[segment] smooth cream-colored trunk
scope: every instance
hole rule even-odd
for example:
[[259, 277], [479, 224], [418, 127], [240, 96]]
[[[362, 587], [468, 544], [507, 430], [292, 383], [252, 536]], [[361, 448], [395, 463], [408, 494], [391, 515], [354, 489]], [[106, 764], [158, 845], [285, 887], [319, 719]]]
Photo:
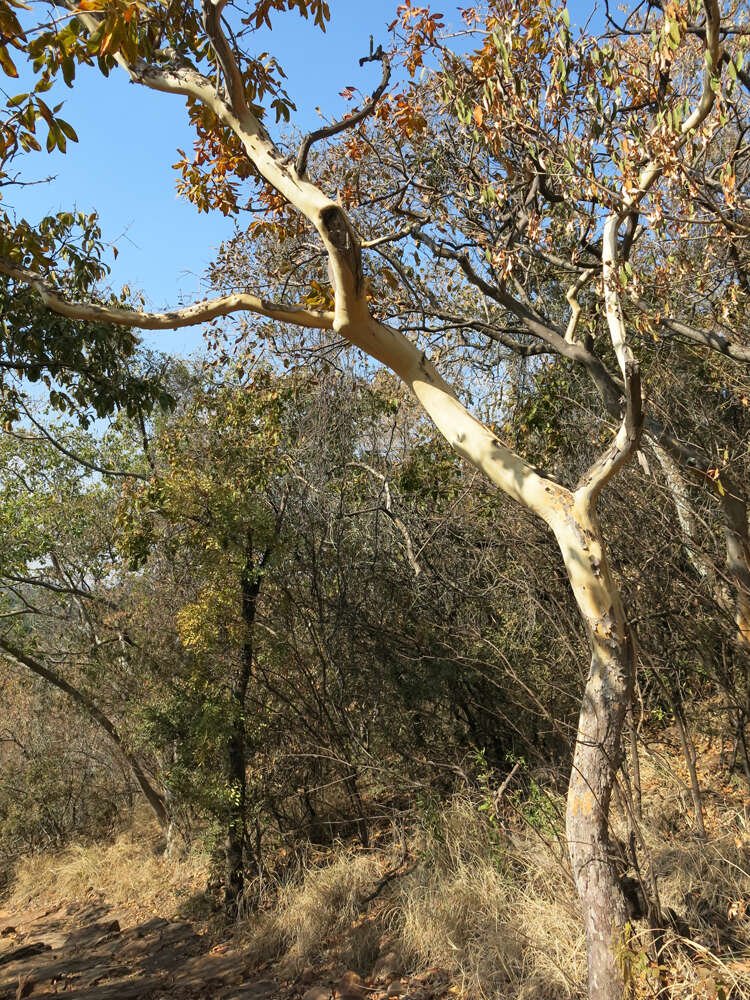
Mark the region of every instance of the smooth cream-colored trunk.
[[361, 329], [350, 328], [345, 335], [402, 377], [450, 445], [509, 495], [541, 516], [554, 532], [586, 630], [592, 656], [581, 705], [567, 802], [566, 829], [571, 863], [582, 906], [587, 946], [590, 1000], [613, 1000], [622, 996], [624, 987], [618, 956], [627, 915], [610, 847], [609, 811], [614, 779], [621, 760], [623, 724], [632, 695], [634, 672], [634, 651], [620, 595], [609, 568], [602, 534], [595, 510], [597, 492], [585, 487], [573, 492], [551, 481], [503, 447], [492, 432], [469, 414], [424, 355], [402, 336], [371, 321]]

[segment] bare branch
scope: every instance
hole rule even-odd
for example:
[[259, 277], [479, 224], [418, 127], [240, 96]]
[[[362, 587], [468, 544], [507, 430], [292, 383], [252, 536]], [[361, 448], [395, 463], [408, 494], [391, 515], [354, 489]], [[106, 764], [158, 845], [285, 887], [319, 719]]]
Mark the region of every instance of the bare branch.
[[599, 358], [579, 342], [568, 343], [563, 333], [542, 317], [537, 315], [502, 288], [491, 284], [476, 271], [467, 255], [454, 250], [439, 242], [420, 228], [419, 237], [438, 257], [455, 260], [467, 279], [485, 295], [513, 313], [523, 324], [529, 333], [540, 338], [562, 356], [584, 365], [609, 409], [616, 405], [621, 391]]
[[414, 224], [402, 229], [368, 241], [362, 241], [361, 245], [363, 249], [371, 249], [377, 247], [386, 243], [395, 242], [410, 236], [418, 229], [418, 225]]
[[360, 59], [360, 67], [366, 62], [378, 60], [382, 60], [383, 74], [380, 83], [368, 101], [367, 100], [360, 110], [341, 120], [307, 134], [302, 141], [296, 160], [296, 172], [301, 177], [305, 176], [308, 156], [310, 149], [315, 142], [331, 137], [357, 125], [372, 113], [390, 81], [391, 69], [388, 57], [379, 46], [376, 52]]
[[147, 481], [147, 477], [135, 472], [106, 468], [88, 460], [69, 449], [48, 432], [46, 428], [35, 419], [27, 406], [22, 403], [22, 407], [27, 418], [39, 431], [43, 438], [47, 440], [52, 446], [66, 456], [87, 469], [105, 476], [137, 479]]
[[137, 329], [170, 330], [196, 325], [237, 312], [249, 312], [282, 322], [317, 329], [333, 329], [333, 313], [274, 303], [247, 293], [237, 293], [199, 302], [187, 307], [159, 313], [144, 312], [104, 306], [94, 303], [70, 302], [40, 274], [0, 258], [0, 272], [29, 285], [38, 293], [44, 305], [58, 313], [72, 319], [93, 322], [104, 322]]

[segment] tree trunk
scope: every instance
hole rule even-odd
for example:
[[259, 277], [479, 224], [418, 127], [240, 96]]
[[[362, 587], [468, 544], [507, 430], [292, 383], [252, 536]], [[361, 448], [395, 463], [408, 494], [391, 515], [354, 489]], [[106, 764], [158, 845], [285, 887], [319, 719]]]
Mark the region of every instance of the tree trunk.
[[[231, 691], [231, 720], [229, 737], [227, 743], [227, 777], [230, 795], [225, 842], [225, 911], [230, 920], [237, 919], [245, 887], [245, 874], [249, 848], [247, 832], [247, 731], [245, 715], [245, 703], [253, 666], [253, 632], [262, 576], [253, 570], [252, 539], [248, 537], [246, 553], [247, 560], [241, 583], [242, 616], [245, 632], [239, 666]], [[269, 555], [268, 548], [261, 561], [261, 570]]]
[[672, 697], [675, 717], [684, 758], [690, 779], [690, 786], [697, 832], [699, 837], [704, 842], [707, 838], [704, 821], [702, 797], [696, 769], [696, 753], [694, 744], [689, 732], [682, 702], [682, 696], [680, 690], [675, 690]]
[[246, 760], [244, 710], [244, 697], [240, 698], [240, 684], [232, 691], [233, 709], [232, 730], [227, 744], [228, 778], [230, 793], [230, 801], [225, 842], [225, 909], [228, 918], [232, 920], [237, 918], [245, 884], [245, 848], [247, 840], [246, 819]]
[[727, 562], [727, 567], [735, 588], [735, 621], [737, 629], [736, 637], [741, 650], [746, 654], [750, 651], [750, 542], [748, 536], [748, 516], [746, 503], [733, 481], [726, 479], [725, 490], [721, 498], [722, 510], [724, 515]]
[[566, 830], [574, 878], [582, 907], [587, 946], [590, 1000], [616, 1000], [622, 996], [625, 983], [617, 959], [627, 914], [609, 837], [609, 809], [615, 779], [622, 757], [622, 734], [626, 712], [632, 697], [634, 670], [634, 649], [620, 597], [609, 570], [599, 524], [589, 502], [574, 502], [565, 508], [559, 520], [553, 526], [586, 629], [591, 650], [591, 662], [581, 707], [566, 810]]

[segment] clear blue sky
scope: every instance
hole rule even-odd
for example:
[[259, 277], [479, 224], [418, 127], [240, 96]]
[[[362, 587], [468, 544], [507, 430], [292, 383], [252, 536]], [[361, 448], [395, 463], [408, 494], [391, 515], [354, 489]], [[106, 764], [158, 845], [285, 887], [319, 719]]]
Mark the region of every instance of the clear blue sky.
[[[217, 213], [199, 214], [192, 205], [176, 197], [176, 148], [191, 149], [193, 136], [187, 124], [183, 98], [151, 92], [128, 82], [124, 73], [115, 69], [107, 79], [95, 70], [80, 70], [72, 90], [61, 84], [51, 96], [66, 102], [61, 115], [75, 127], [80, 143], [69, 143], [67, 154], [39, 154], [24, 158], [25, 179], [56, 175], [52, 183], [5, 192], [6, 201], [32, 222], [47, 214], [70, 208], [99, 212], [105, 239], [117, 244], [119, 255], [111, 274], [112, 284], [142, 291], [150, 308], [159, 309], [194, 300], [203, 296], [202, 276], [221, 241], [231, 235], [234, 224]], [[368, 51], [370, 37], [387, 44], [386, 25], [393, 20], [399, 0], [329, 0], [332, 17], [325, 35], [294, 12], [276, 16], [273, 32], [259, 32], [254, 39], [258, 51], [269, 50], [277, 56], [288, 76], [287, 89], [298, 108], [293, 124], [305, 131], [321, 122], [314, 109], [319, 105], [328, 116], [339, 116], [347, 105], [338, 95], [345, 85], [353, 85], [368, 93], [380, 78], [378, 65], [358, 66], [358, 59]], [[150, 343], [173, 353], [190, 353], [202, 344], [198, 330], [149, 336]], [[435, 3], [449, 22], [459, 23], [456, 3]], [[22, 88], [23, 80], [11, 82], [14, 94]]]

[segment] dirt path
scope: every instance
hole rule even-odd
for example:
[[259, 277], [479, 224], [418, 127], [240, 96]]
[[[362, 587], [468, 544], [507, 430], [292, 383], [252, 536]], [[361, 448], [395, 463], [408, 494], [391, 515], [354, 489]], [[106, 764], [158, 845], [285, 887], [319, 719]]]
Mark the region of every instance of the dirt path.
[[242, 952], [226, 944], [210, 950], [206, 939], [197, 934], [192, 924], [156, 918], [129, 927], [126, 913], [118, 912], [103, 902], [74, 903], [18, 914], [0, 909], [0, 1000], [13, 1000], [60, 995], [75, 1000], [215, 1000], [271, 1000], [277, 993], [277, 983], [253, 975]]

